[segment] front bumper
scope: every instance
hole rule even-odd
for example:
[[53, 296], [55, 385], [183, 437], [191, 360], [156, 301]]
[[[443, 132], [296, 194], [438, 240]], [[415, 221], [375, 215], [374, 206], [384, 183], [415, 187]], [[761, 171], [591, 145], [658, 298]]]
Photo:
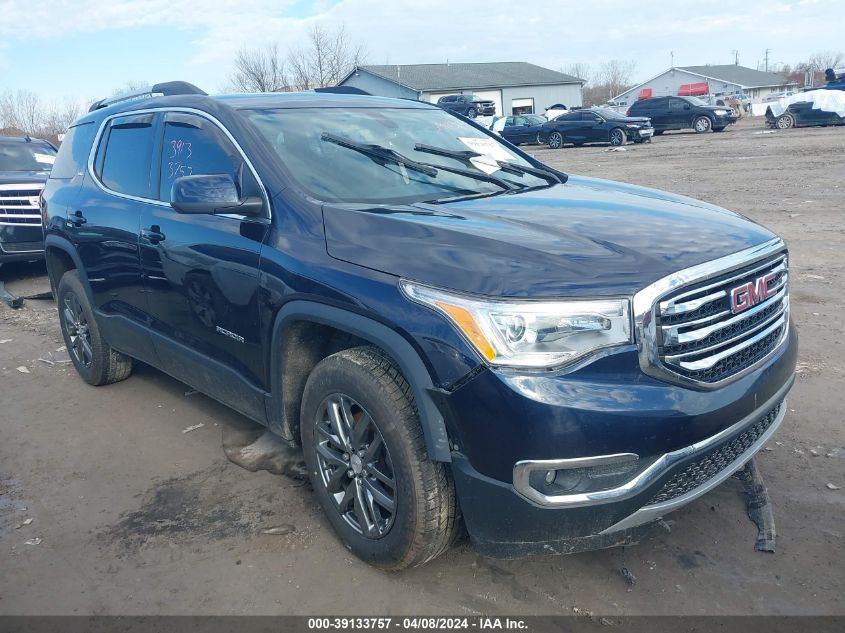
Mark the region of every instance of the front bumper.
[[[787, 339], [764, 366], [718, 390], [702, 392], [666, 383], [620, 367], [628, 365], [627, 354], [601, 359], [563, 376], [498, 378], [490, 383], [483, 373], [439, 404], [453, 422], [449, 432], [456, 446], [452, 454], [452, 469], [464, 519], [473, 543], [482, 554], [506, 559], [541, 553], [570, 553], [636, 542], [651, 523], [711, 490], [739, 469], [761, 449], [782, 422], [786, 408], [784, 397], [793, 384], [797, 345], [792, 328]], [[647, 457], [644, 468], [624, 482], [606, 490], [546, 498], [531, 492], [527, 469], [541, 470], [578, 460], [620, 455], [625, 452]], [[473, 402], [475, 418], [463, 404]], [[492, 389], [497, 381], [498, 398]]]

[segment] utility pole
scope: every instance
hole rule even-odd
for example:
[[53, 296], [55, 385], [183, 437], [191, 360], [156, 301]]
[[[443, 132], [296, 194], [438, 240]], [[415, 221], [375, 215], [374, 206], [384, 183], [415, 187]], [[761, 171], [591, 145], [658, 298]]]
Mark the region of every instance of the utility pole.
[[734, 60], [735, 65], [739, 66], [738, 52], [739, 51], [735, 49], [731, 51], [734, 55], [735, 61]]
[[765, 62], [765, 71], [768, 72], [769, 70], [769, 55], [771, 51], [772, 50], [767, 48], [766, 50], [765, 48], [765, 58], [764, 56]]
[[674, 50], [670, 50], [670, 68], [674, 68]]

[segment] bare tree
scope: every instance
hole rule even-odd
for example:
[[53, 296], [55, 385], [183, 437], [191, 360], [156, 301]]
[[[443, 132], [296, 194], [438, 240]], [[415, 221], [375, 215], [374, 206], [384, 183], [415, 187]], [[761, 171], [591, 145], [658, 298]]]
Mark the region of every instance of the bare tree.
[[54, 138], [59, 134], [64, 133], [73, 121], [81, 115], [83, 110], [82, 105], [76, 100], [66, 97], [61, 103], [52, 105], [44, 104], [35, 93], [23, 89], [16, 92], [8, 91], [0, 94], [0, 128], [11, 128], [32, 136]]
[[241, 49], [235, 58], [234, 69], [229, 78], [230, 85], [236, 92], [279, 92], [291, 90], [287, 75], [285, 62], [279, 54], [278, 45], [274, 43], [258, 49]]
[[288, 53], [288, 65], [293, 85], [298, 89], [307, 90], [315, 88], [335, 85], [356, 66], [363, 62], [365, 55], [365, 49], [363, 45], [351, 43], [343, 25], [332, 32], [319, 24], [315, 24], [309, 32], [306, 46], [293, 49]]
[[596, 74], [594, 85], [603, 89], [606, 101], [617, 95], [623, 92], [632, 86], [632, 77], [636, 67], [636, 63], [632, 60], [618, 60], [614, 59], [602, 64]]
[[17, 129], [28, 134], [37, 134], [40, 130], [43, 120], [43, 107], [38, 97], [35, 93], [25, 90], [18, 90], [17, 92], [7, 91], [0, 95], [0, 127]]
[[148, 88], [152, 85], [148, 82], [137, 80], [129, 80], [122, 86], [114, 89], [111, 94], [112, 97], [130, 93], [140, 92]]
[[840, 51], [832, 51], [828, 50], [818, 52], [811, 56], [806, 65], [813, 70], [823, 72], [829, 68], [835, 69], [845, 63], [845, 54]]
[[591, 83], [592, 70], [589, 64], [584, 62], [574, 62], [561, 69], [562, 72], [585, 81], [585, 86]]

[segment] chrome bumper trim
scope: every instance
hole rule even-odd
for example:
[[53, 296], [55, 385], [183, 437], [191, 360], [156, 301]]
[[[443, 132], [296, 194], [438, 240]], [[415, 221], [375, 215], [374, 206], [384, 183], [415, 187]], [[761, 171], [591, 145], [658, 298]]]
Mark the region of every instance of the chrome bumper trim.
[[783, 420], [787, 409], [785, 399], [778, 414], [769, 427], [752, 446], [747, 449], [743, 454], [727, 467], [709, 480], [698, 487], [676, 498], [657, 504], [645, 506], [622, 520], [604, 530], [599, 534], [607, 534], [642, 525], [654, 521], [702, 496], [720, 484], [743, 467], [769, 440], [779, 427]]
[[[513, 471], [513, 485], [516, 492], [533, 504], [544, 507], [567, 508], [588, 506], [625, 500], [641, 492], [677, 463], [701, 452], [713, 445], [740, 432], [745, 427], [757, 421], [785, 398], [795, 379], [794, 374], [770, 399], [747, 416], [716, 434], [691, 445], [663, 455], [635, 477], [619, 487], [600, 491], [562, 495], [545, 495], [530, 486], [529, 476], [532, 471], [588, 467], [622, 461], [633, 454], [619, 454], [556, 460], [528, 460], [516, 462]], [[754, 454], [771, 435], [783, 419], [786, 407], [782, 406], [777, 418], [761, 437], [736, 463], [743, 459], [742, 465]], [[708, 486], [712, 480], [719, 480], [713, 486], [737, 470], [731, 465], [700, 487], [678, 498], [689, 500], [709, 490], [697, 491]], [[674, 500], [641, 509], [608, 530], [615, 529], [622, 523], [643, 512], [676, 504]]]

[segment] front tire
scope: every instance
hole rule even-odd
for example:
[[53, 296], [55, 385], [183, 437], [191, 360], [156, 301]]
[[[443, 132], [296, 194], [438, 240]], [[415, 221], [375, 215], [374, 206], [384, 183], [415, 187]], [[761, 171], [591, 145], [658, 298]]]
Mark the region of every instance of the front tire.
[[564, 142], [563, 135], [559, 132], [555, 131], [550, 134], [548, 141], [548, 147], [551, 149], [559, 149], [563, 146]]
[[704, 133], [709, 132], [712, 126], [712, 123], [709, 117], [705, 116], [699, 116], [694, 120], [693, 124], [693, 128], [696, 133]]
[[475, 119], [477, 115], [476, 109], [472, 108], [468, 108], [466, 116], [471, 119]]
[[622, 146], [626, 145], [627, 141], [627, 136], [624, 130], [620, 128], [615, 128], [610, 132], [609, 139], [611, 146]]
[[362, 560], [382, 569], [395, 570], [421, 565], [447, 550], [456, 532], [458, 510], [453, 482], [446, 465], [429, 459], [410, 386], [392, 362], [376, 347], [358, 347], [333, 354], [316, 365], [306, 383], [301, 412], [301, 432], [303, 449], [311, 481], [319, 502], [342, 543]]
[[795, 120], [792, 114], [786, 113], [776, 119], [776, 127], [779, 129], [788, 129], [793, 128], [795, 124]]
[[77, 270], [72, 270], [65, 273], [59, 281], [57, 292], [57, 302], [60, 326], [67, 350], [75, 368], [84, 381], [95, 386], [106, 385], [126, 379], [131, 374], [133, 363], [132, 358], [113, 350], [102, 337], [87, 295], [81, 281]]

